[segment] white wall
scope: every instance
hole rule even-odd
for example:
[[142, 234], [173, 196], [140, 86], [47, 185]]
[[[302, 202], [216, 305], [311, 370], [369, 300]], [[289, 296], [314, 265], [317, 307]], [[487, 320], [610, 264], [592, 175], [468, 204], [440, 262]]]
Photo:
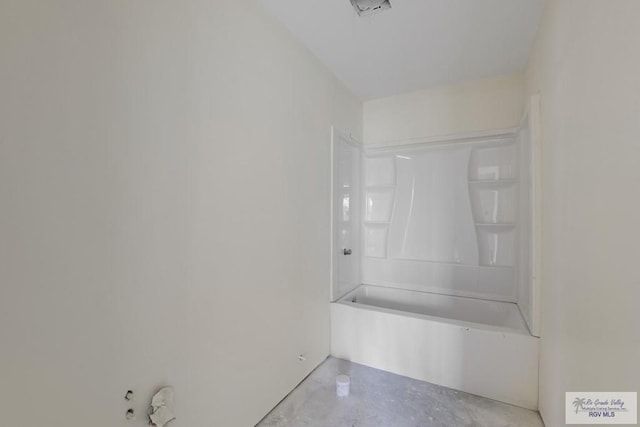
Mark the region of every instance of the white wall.
[[371, 144], [418, 138], [430, 137], [489, 130], [509, 128], [519, 125], [524, 109], [524, 84], [522, 75], [516, 74], [493, 79], [477, 81], [414, 92], [364, 102], [364, 143]]
[[[331, 123], [361, 138], [362, 106], [329, 73], [254, 1], [167, 1], [6, 0], [0, 3], [0, 379], [0, 424], [14, 427], [143, 426], [148, 398], [155, 387], [169, 383], [176, 387], [178, 427], [214, 425], [247, 427], [254, 424], [329, 353], [329, 143]], [[124, 421], [126, 389], [136, 390], [137, 422]], [[300, 352], [307, 354], [307, 362], [296, 360]]]
[[547, 427], [564, 425], [564, 391], [640, 391], [640, 309], [640, 276], [638, 272], [640, 249], [640, 141], [640, 57], [638, 53], [640, 2], [633, 0], [548, 0], [535, 48], [527, 73], [527, 92], [541, 92], [543, 147], [543, 242], [542, 329], [540, 379], [540, 409]]

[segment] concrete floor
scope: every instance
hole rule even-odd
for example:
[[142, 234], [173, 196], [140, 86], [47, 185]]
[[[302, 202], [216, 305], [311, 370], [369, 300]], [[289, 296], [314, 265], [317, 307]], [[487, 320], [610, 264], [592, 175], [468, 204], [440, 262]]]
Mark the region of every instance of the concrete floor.
[[[530, 427], [544, 426], [538, 413], [525, 409], [421, 381], [411, 379], [331, 357], [322, 364], [259, 423], [257, 427], [421, 427], [456, 427], [460, 426], [489, 427], [515, 426]], [[350, 396], [343, 398], [336, 397], [335, 378], [339, 373], [351, 376]]]

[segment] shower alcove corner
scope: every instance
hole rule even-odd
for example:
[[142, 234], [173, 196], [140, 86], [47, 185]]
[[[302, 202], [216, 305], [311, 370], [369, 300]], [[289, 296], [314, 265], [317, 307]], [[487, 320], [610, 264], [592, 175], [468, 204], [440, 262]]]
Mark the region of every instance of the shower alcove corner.
[[[334, 356], [376, 368], [532, 409], [537, 409], [538, 348], [537, 327], [538, 322], [534, 253], [535, 216], [533, 212], [536, 146], [531, 134], [530, 115], [521, 128], [423, 141], [419, 143], [364, 146], [334, 134], [333, 149], [333, 205], [341, 207], [342, 211], [333, 210], [333, 261], [331, 317], [331, 352]], [[353, 247], [352, 257], [339, 256], [344, 246]]]

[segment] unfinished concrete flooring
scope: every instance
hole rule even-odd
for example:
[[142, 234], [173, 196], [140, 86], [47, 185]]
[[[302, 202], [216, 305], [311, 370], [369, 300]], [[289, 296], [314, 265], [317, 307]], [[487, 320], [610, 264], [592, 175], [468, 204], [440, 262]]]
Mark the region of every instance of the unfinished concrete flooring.
[[[543, 426], [539, 413], [521, 408], [421, 381], [411, 379], [346, 361], [330, 357], [260, 422], [257, 427], [432, 427], [485, 426], [490, 427], [515, 426], [528, 427], [538, 427]], [[336, 397], [335, 378], [339, 373], [351, 376], [350, 396], [343, 398]]]

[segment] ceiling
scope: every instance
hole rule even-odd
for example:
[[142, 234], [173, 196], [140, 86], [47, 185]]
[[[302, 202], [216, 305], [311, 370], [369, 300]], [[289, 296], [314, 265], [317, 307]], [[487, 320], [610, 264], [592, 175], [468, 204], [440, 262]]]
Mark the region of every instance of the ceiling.
[[364, 100], [449, 84], [492, 77], [520, 71], [524, 68], [531, 51], [544, 0], [391, 0], [392, 8], [369, 17], [358, 17], [349, 0], [262, 0], [268, 9], [281, 21], [348, 87]]

